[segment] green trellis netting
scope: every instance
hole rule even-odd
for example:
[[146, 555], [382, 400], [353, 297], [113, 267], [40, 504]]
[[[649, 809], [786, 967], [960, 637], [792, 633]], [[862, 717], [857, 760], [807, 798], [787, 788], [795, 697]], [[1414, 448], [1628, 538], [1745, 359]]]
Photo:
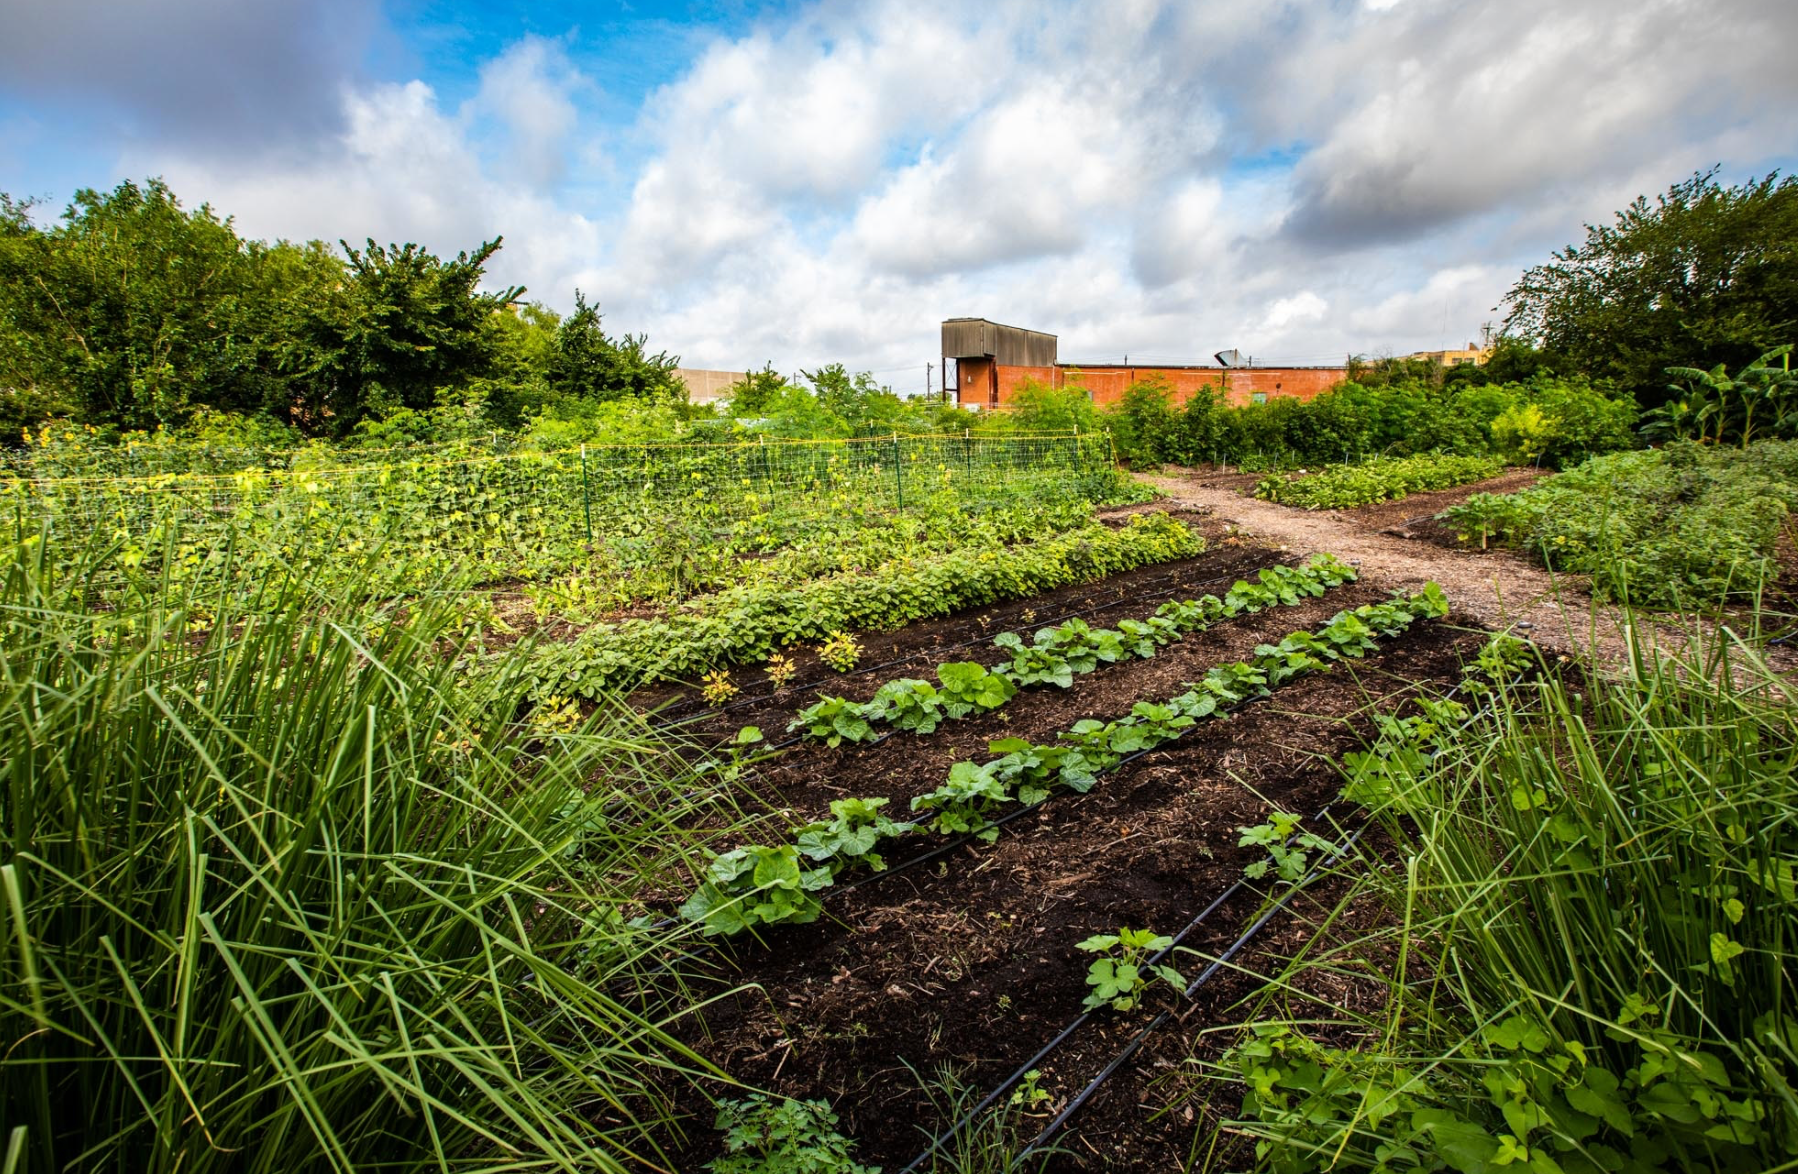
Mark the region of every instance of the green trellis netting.
[[469, 454], [467, 448], [360, 452], [315, 448], [286, 453], [209, 449], [186, 453], [109, 451], [80, 475], [53, 453], [13, 458], [0, 472], [0, 506], [24, 534], [43, 527], [117, 542], [130, 560], [168, 558], [170, 543], [180, 543], [180, 558], [205, 557], [209, 536], [274, 551], [397, 552], [417, 571], [419, 562], [490, 576], [545, 574], [578, 561], [582, 551], [646, 542], [673, 527], [702, 540], [730, 541], [751, 534], [770, 540], [803, 534], [808, 522], [953, 505], [971, 513], [1013, 502], [1105, 497], [1116, 488], [1113, 452], [1108, 435], [1070, 434], [901, 436], [843, 440], [588, 446], [567, 451]]

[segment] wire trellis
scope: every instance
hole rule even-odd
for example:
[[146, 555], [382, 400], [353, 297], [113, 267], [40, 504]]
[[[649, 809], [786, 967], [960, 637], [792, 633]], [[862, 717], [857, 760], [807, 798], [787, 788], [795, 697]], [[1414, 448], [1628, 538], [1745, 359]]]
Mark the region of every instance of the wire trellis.
[[100, 536], [149, 557], [174, 538], [192, 548], [229, 533], [270, 549], [331, 543], [343, 555], [378, 547], [490, 577], [536, 576], [567, 567], [603, 548], [626, 562], [652, 556], [673, 537], [688, 546], [709, 541], [772, 549], [820, 526], [867, 516], [923, 511], [948, 502], [969, 513], [1022, 501], [1105, 497], [1116, 474], [1109, 436], [1089, 434], [963, 434], [852, 439], [601, 445], [550, 452], [482, 453], [392, 450], [371, 461], [368, 452], [320, 450], [257, 454], [254, 462], [223, 472], [214, 468], [227, 450], [213, 450], [192, 469], [117, 475], [68, 474], [65, 461], [16, 457], [0, 479], [0, 507], [26, 527]]

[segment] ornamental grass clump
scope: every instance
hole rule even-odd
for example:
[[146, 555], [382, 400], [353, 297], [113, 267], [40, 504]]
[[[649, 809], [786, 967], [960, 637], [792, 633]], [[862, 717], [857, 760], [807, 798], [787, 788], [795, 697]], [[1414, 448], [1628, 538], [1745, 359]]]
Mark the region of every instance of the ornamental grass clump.
[[[1798, 696], [1758, 650], [1725, 628], [1655, 652], [1637, 640], [1627, 672], [1564, 680], [1541, 668], [1528, 683], [1483, 661], [1477, 670], [1503, 684], [1481, 691], [1479, 712], [1424, 711], [1425, 723], [1386, 732], [1410, 740], [1406, 751], [1354, 756], [1351, 796], [1371, 808], [1380, 832], [1343, 871], [1351, 883], [1320, 935], [1265, 992], [1281, 1010], [1250, 1022], [1219, 1072], [1240, 1085], [1243, 1118], [1226, 1126], [1254, 1138], [1260, 1168], [1275, 1170], [1527, 1170], [1572, 1172], [1788, 1169], [1798, 1155], [1798, 987], [1792, 944], [1798, 940]], [[1374, 898], [1391, 911], [1382, 929], [1345, 934], [1339, 919]], [[1347, 973], [1368, 985], [1354, 999], [1339, 997]], [[1371, 1008], [1340, 1023], [1345, 1008]]]
[[247, 589], [200, 596], [154, 579], [120, 607], [90, 612], [86, 596], [116, 550], [73, 551], [50, 531], [10, 535], [1, 556], [0, 878], [6, 934], [0, 958], [0, 1114], [20, 1168], [186, 1172], [384, 1169], [641, 1169], [670, 1117], [664, 1092], [706, 1066], [665, 1030], [678, 1008], [614, 999], [619, 980], [670, 956], [669, 941], [628, 916], [637, 880], [685, 863], [681, 794], [703, 783], [622, 707], [609, 703], [568, 731], [519, 725], [529, 684], [515, 673], [460, 674], [447, 611], [427, 597], [395, 604], [353, 593], [316, 594], [302, 577], [264, 572]]

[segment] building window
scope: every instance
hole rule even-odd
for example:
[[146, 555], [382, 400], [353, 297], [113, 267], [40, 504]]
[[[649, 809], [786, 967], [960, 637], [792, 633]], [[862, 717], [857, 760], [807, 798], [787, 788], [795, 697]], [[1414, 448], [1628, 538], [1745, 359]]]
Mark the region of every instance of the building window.
[[1256, 391], [1251, 393], [1250, 399], [1252, 404], [1266, 404], [1268, 396], [1266, 392], [1262, 391]]

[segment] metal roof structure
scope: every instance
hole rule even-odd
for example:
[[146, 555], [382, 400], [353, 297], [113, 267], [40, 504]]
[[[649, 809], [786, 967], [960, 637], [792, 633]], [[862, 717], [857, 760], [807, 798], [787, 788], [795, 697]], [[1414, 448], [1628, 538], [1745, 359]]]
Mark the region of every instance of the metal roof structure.
[[1058, 339], [1056, 335], [995, 323], [983, 318], [953, 318], [942, 322], [942, 355], [952, 359], [992, 358], [999, 366], [1052, 367], [1057, 363]]

